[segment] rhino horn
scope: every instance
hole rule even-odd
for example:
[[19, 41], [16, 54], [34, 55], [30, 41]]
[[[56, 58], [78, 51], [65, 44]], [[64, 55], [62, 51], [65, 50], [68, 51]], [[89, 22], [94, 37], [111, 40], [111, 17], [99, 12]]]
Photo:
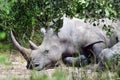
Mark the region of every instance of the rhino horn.
[[34, 43], [30, 40], [29, 39], [30, 48], [33, 50], [40, 48]]
[[15, 38], [12, 31], [11, 32], [11, 38], [14, 44], [21, 53], [23, 57], [24, 57], [26, 61], [29, 61], [30, 59], [30, 55], [32, 50], [30, 49], [25, 48], [20, 45]]

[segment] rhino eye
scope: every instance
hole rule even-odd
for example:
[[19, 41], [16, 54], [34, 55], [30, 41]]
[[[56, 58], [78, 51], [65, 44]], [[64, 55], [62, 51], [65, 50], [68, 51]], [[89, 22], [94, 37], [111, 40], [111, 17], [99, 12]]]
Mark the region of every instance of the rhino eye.
[[43, 51], [46, 53], [47, 53], [50, 51], [48, 50]]

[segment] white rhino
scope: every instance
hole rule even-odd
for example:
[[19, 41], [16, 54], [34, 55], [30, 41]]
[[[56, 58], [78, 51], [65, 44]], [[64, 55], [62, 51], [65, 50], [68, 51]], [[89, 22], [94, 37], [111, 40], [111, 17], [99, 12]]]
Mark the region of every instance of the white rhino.
[[[83, 62], [85, 61], [87, 61], [85, 60], [92, 56], [93, 56], [96, 58], [96, 62], [99, 62], [101, 59], [100, 55], [102, 50], [108, 47], [110, 47], [116, 43], [120, 40], [119, 35], [120, 34], [119, 31], [120, 29], [116, 29], [120, 26], [120, 23], [118, 22], [112, 22], [111, 20], [107, 19], [106, 18], [104, 23], [100, 22], [96, 27], [89, 23], [90, 22], [85, 23], [84, 20], [75, 18], [71, 19], [64, 16], [63, 17], [63, 25], [61, 29], [60, 29], [58, 33], [54, 33], [53, 29], [51, 29], [47, 30], [43, 29], [44, 38], [42, 44], [38, 47], [31, 42], [30, 42], [32, 46], [32, 49], [28, 49], [21, 46], [16, 40], [11, 30], [11, 37], [13, 42], [18, 49], [27, 61], [27, 68], [30, 69], [42, 70], [43, 68], [47, 68], [55, 66], [57, 62], [58, 61], [62, 59], [64, 63], [69, 65], [73, 64], [73, 62], [77, 61], [77, 63], [75, 63], [76, 66], [80, 66], [82, 60]], [[105, 31], [102, 30], [103, 24], [111, 25], [116, 28], [115, 29], [113, 32], [113, 35], [110, 37], [107, 36]], [[96, 23], [95, 21], [94, 23]], [[106, 56], [105, 54], [104, 56]], [[107, 23], [108, 22], [110, 23]], [[79, 57], [76, 57], [77, 56]]]

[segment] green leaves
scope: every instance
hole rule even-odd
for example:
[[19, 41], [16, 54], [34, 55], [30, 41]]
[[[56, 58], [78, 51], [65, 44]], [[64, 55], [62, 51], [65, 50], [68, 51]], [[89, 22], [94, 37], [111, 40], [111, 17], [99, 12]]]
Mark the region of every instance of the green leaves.
[[[10, 39], [8, 38], [10, 37], [5, 35], [10, 33], [9, 32], [11, 29], [16, 31], [17, 32], [16, 35], [23, 38], [22, 41], [25, 40], [24, 42], [31, 38], [31, 34], [34, 38], [35, 35], [33, 34], [34, 32], [39, 33], [40, 28], [43, 27], [48, 28], [50, 27], [54, 28], [57, 32], [62, 25], [62, 20], [60, 19], [65, 13], [67, 16], [74, 17], [72, 16], [79, 18], [90, 18], [95, 19], [107, 17], [108, 18], [120, 18], [120, 5], [119, 0], [0, 0], [0, 28], [1, 26], [4, 31], [5, 32], [0, 33], [0, 40], [6, 37], [7, 37], [8, 41], [6, 41], [7, 43]], [[50, 25], [49, 23], [55, 19], [58, 18], [58, 20], [51, 26]]]
[[6, 37], [6, 33], [4, 32], [0, 32], [0, 40], [4, 39]]
[[[0, 34], [0, 52], [3, 51], [7, 51], [9, 48], [9, 44], [4, 44], [5, 41], [4, 41], [6, 38], [6, 33], [3, 31], [1, 31]], [[2, 43], [2, 41], [3, 41], [3, 42]]]
[[108, 17], [110, 16], [110, 13], [108, 9], [105, 9], [105, 16]]

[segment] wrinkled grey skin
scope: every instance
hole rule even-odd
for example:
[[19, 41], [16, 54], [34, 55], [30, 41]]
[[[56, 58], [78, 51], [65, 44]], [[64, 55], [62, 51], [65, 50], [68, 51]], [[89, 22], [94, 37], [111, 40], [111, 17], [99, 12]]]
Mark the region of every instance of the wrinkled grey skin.
[[120, 42], [118, 42], [118, 43], [113, 46], [114, 47], [109, 48], [105, 48], [105, 49], [101, 51], [100, 57], [105, 61], [110, 59], [117, 55], [120, 55]]
[[[105, 26], [103, 25], [109, 26], [109, 25], [113, 27], [112, 31], [113, 33], [110, 37], [106, 36], [104, 37], [105, 39], [104, 38], [105, 42], [105, 46], [107, 42], [107, 46], [106, 47], [110, 48], [111, 47], [115, 44], [116, 44], [114, 48], [115, 49], [111, 49], [114, 50], [115, 53], [117, 50], [118, 48], [116, 47], [119, 47], [119, 43], [116, 43], [120, 41], [120, 22], [119, 21], [115, 21], [115, 22], [106, 18], [102, 19], [99, 19], [99, 21], [96, 21], [92, 23], [92, 26], [91, 23], [88, 22], [87, 24], [89, 24], [91, 28], [97, 27], [101, 30], [102, 30], [103, 35], [107, 33], [107, 32], [101, 29]], [[111, 50], [109, 49], [110, 50], [106, 50], [106, 52], [104, 52], [104, 54], [101, 58], [102, 53], [103, 55], [103, 51], [101, 54], [100, 52], [101, 52], [103, 48], [105, 48], [103, 44], [102, 43], [99, 43], [92, 45], [93, 51], [96, 57], [97, 56], [100, 62], [102, 60], [100, 59], [104, 60], [102, 59], [104, 55], [104, 58], [105, 61], [110, 59], [114, 57], [117, 56], [116, 53], [115, 54], [113, 57], [113, 55]], [[66, 59], [69, 64], [72, 63], [72, 64], [75, 63], [80, 63], [81, 61], [80, 62], [80, 57], [72, 58], [74, 57], [68, 57], [70, 58], [66, 58]], [[103, 63], [98, 62], [100, 63], [99, 67], [103, 67], [100, 65]], [[105, 54], [108, 52], [107, 51], [109, 51], [109, 54]], [[102, 35], [100, 35], [101, 37], [102, 39]], [[98, 55], [95, 54], [98, 53]], [[93, 25], [94, 23], [94, 27]]]
[[[102, 28], [103, 23], [96, 27], [93, 26], [93, 24], [83, 22], [85, 21], [76, 18], [70, 19], [64, 16], [63, 19], [63, 25], [58, 34], [55, 34], [53, 30], [54, 29], [51, 29], [43, 31], [44, 37], [42, 44], [37, 48], [38, 47], [34, 47], [31, 49], [27, 49], [21, 46], [16, 40], [12, 32], [11, 33], [11, 37], [13, 42], [18, 49], [22, 54], [25, 59], [26, 59], [27, 63], [27, 68], [30, 69], [42, 70], [44, 68], [48, 68], [56, 65], [57, 61], [61, 59], [62, 59], [65, 64], [72, 64], [72, 63], [77, 61], [78, 67], [79, 65], [78, 61], [79, 62], [86, 60], [86, 58], [88, 58], [94, 55], [96, 57], [96, 61], [99, 62], [101, 59], [100, 54], [102, 50], [108, 47], [110, 47], [119, 41], [120, 39], [118, 35], [120, 34], [119, 31], [120, 29], [116, 29], [120, 24], [114, 22], [113, 24], [109, 19], [105, 20], [109, 22], [110, 23], [105, 22], [104, 24], [111, 24], [115, 27], [113, 35], [110, 37], [106, 36], [106, 32], [102, 30], [101, 26]], [[77, 54], [80, 53], [84, 56], [78, 56], [81, 54]], [[106, 56], [105, 54], [104, 56]], [[77, 56], [79, 57], [76, 57]]]

